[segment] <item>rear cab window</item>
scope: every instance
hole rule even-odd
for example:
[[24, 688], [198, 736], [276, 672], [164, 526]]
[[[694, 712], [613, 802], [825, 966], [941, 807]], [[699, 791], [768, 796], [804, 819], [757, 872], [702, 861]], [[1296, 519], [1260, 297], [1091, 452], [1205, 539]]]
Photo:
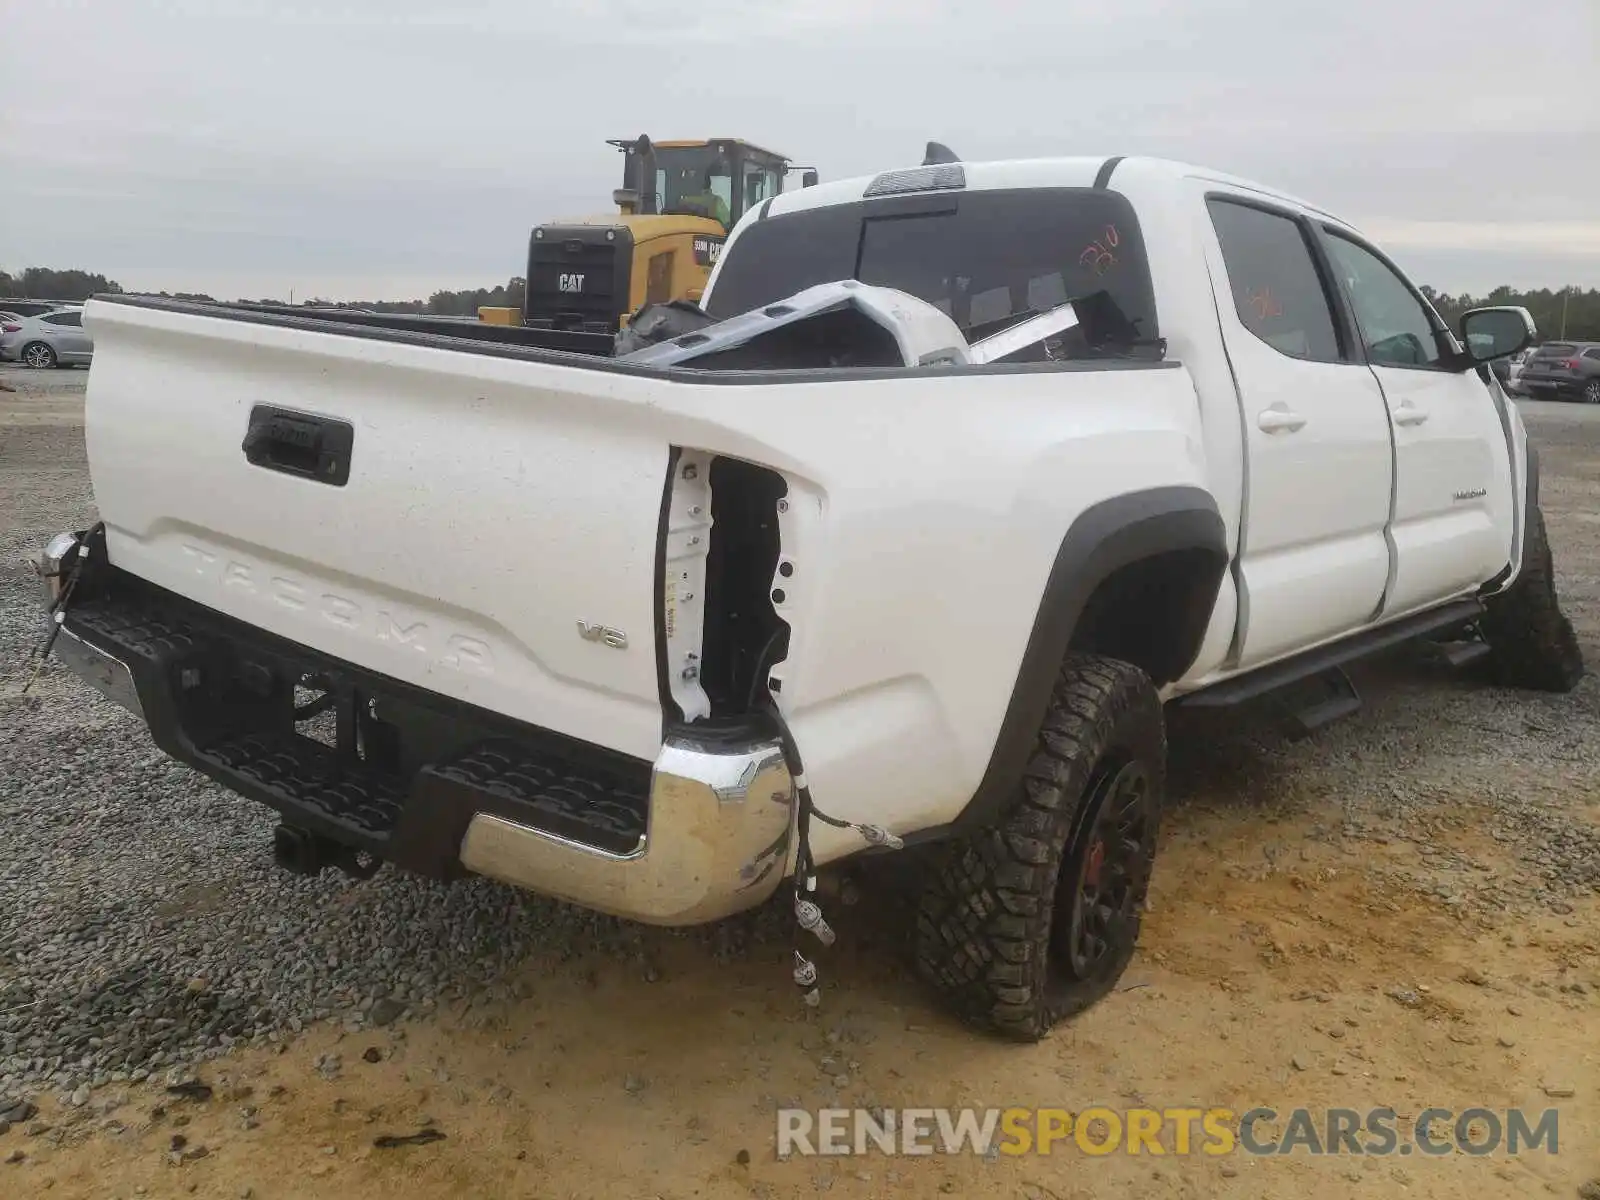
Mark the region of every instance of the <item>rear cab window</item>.
[[744, 229], [725, 256], [706, 306], [713, 317], [724, 319], [782, 299], [816, 284], [851, 278], [908, 292], [949, 314], [971, 343], [1025, 317], [1073, 301], [1087, 301], [1080, 313], [1091, 345], [1100, 338], [1142, 343], [1159, 337], [1153, 289], [1139, 226], [1131, 204], [1120, 193], [1089, 188], [965, 189], [826, 206], [758, 220]]

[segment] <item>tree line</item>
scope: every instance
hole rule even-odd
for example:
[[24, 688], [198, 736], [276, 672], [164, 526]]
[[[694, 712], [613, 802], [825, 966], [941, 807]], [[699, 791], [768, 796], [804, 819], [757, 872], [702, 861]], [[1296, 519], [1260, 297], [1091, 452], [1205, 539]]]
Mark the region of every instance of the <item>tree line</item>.
[[1534, 319], [1541, 341], [1563, 338], [1581, 341], [1600, 341], [1600, 289], [1581, 290], [1575, 287], [1519, 292], [1507, 286], [1497, 287], [1482, 297], [1442, 294], [1425, 285], [1419, 288], [1450, 326], [1459, 330], [1459, 317], [1472, 308], [1488, 306], [1518, 306], [1526, 308]]
[[[522, 308], [526, 280], [517, 275], [496, 287], [433, 292], [426, 300], [390, 301], [336, 301], [317, 296], [300, 302], [307, 306], [337, 306], [382, 312], [461, 316], [476, 316], [480, 306]], [[48, 300], [64, 303], [81, 303], [96, 294], [123, 294], [127, 290], [118, 282], [103, 275], [78, 269], [61, 270], [31, 266], [15, 275], [0, 269], [0, 298]], [[138, 293], [209, 303], [219, 302], [217, 298], [201, 292], [161, 292]], [[285, 304], [283, 298], [239, 298], [242, 302]]]
[[[1451, 326], [1456, 329], [1462, 312], [1487, 305], [1513, 305], [1527, 308], [1534, 318], [1542, 341], [1560, 337], [1576, 340], [1600, 341], [1600, 289], [1570, 287], [1554, 290], [1518, 291], [1508, 286], [1497, 287], [1483, 297], [1447, 294], [1425, 285], [1420, 289]], [[518, 276], [492, 288], [434, 291], [426, 300], [390, 301], [333, 301], [319, 296], [301, 302], [309, 306], [337, 305], [380, 312], [462, 316], [475, 316], [481, 306], [521, 308], [525, 291], [525, 278]], [[123, 293], [122, 285], [106, 276], [77, 269], [65, 270], [29, 267], [16, 276], [0, 270], [0, 297], [29, 298], [78, 303], [97, 293]], [[216, 302], [215, 298], [202, 293], [148, 293], [204, 302]], [[282, 304], [282, 298], [256, 298], [254, 302]]]
[[[480, 307], [522, 308], [526, 281], [517, 275], [504, 284], [489, 288], [466, 289], [459, 291], [440, 290], [433, 293], [425, 300], [393, 301], [331, 301], [320, 297], [304, 301], [306, 305], [321, 306], [335, 305], [384, 313], [410, 313], [455, 316], [476, 316]], [[281, 301], [264, 301], [270, 303], [281, 303]]]

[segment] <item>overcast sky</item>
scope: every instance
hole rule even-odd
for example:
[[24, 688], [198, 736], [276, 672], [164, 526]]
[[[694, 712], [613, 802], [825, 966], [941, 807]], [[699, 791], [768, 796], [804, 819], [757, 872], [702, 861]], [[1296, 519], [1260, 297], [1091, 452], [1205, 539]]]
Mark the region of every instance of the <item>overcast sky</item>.
[[1378, 237], [1417, 278], [1449, 291], [1600, 283], [1600, 0], [889, 0], [19, 0], [0, 4], [0, 267], [77, 266], [106, 273], [132, 290], [202, 290], [220, 296], [404, 298], [521, 275], [528, 231], [538, 221], [607, 209], [621, 166], [606, 137], [744, 136], [836, 178], [916, 162], [930, 137], [970, 159], [1043, 154], [1159, 153], [1258, 178], [1319, 202]]

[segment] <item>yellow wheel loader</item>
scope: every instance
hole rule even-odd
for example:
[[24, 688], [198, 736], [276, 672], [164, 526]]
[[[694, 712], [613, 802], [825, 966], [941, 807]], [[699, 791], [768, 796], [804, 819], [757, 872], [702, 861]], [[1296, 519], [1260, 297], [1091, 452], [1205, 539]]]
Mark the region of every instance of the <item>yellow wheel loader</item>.
[[609, 140], [624, 156], [623, 185], [612, 194], [618, 213], [549, 222], [535, 227], [530, 237], [523, 309], [480, 308], [480, 320], [495, 324], [516, 324], [573, 334], [613, 335], [642, 305], [677, 300], [698, 301], [731, 227], [748, 211], [782, 191], [790, 171], [802, 169], [802, 187], [817, 183], [816, 169], [794, 167], [788, 157], [733, 138], [653, 142], [644, 134], [632, 140]]

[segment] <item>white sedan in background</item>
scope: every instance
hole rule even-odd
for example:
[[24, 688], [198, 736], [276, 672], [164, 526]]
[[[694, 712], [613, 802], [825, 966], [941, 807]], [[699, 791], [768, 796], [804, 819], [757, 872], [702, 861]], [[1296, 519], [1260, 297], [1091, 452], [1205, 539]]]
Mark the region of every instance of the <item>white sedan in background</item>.
[[82, 326], [82, 306], [64, 306], [58, 309], [35, 316], [9, 316], [0, 323], [0, 360], [20, 362], [26, 366], [40, 369], [90, 364], [93, 352], [92, 339]]

